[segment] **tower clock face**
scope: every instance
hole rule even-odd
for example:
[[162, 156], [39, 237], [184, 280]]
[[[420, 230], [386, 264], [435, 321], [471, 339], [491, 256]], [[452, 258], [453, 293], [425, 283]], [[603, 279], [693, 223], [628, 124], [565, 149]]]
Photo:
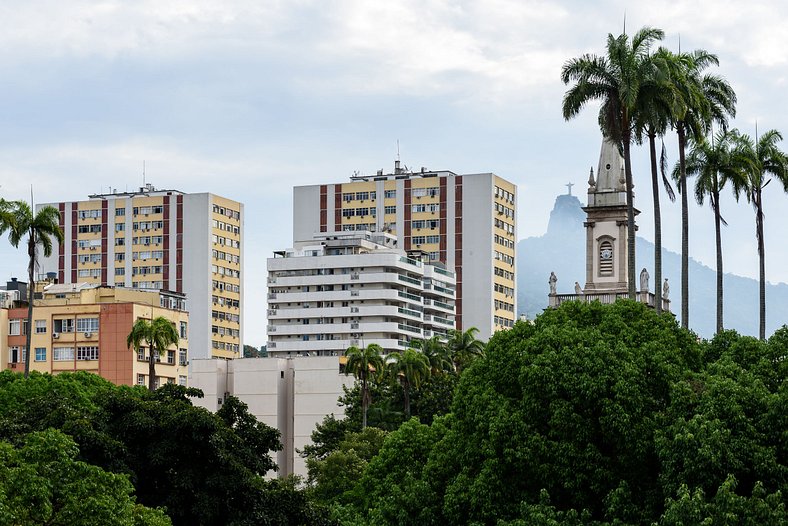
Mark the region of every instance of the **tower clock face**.
[[600, 255], [602, 260], [610, 260], [612, 257], [612, 250], [607, 248], [606, 248], [602, 250]]

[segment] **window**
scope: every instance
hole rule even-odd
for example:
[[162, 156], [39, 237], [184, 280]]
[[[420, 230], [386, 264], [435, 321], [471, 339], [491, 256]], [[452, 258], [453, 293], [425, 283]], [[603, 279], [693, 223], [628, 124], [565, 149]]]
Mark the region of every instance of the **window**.
[[77, 326], [77, 332], [98, 332], [99, 328], [99, 318], [78, 318], [76, 328]]
[[116, 223], [115, 226], [115, 231], [118, 232], [125, 231], [125, 223]]
[[387, 214], [396, 214], [396, 206], [385, 206], [384, 209], [384, 213]]
[[167, 364], [174, 365], [175, 363], [175, 351], [171, 350], [167, 351]]
[[180, 338], [186, 339], [187, 337], [187, 322], [181, 321], [180, 324]]
[[10, 320], [9, 323], [9, 335], [21, 335], [21, 320]]
[[140, 361], [146, 361], [145, 350], [145, 348], [141, 347], [137, 349], [137, 360]]
[[115, 211], [115, 215], [118, 216], [125, 216], [125, 208], [116, 208]]
[[395, 198], [396, 196], [396, 190], [385, 190], [384, 193], [384, 198]]
[[115, 275], [118, 276], [124, 276], [125, 274], [125, 268], [123, 267], [116, 267], [115, 270]]
[[613, 246], [611, 240], [605, 238], [599, 245], [599, 276], [612, 276], [614, 267]]
[[46, 353], [47, 349], [43, 347], [39, 347], [35, 348], [35, 361], [37, 362], [46, 361]]
[[115, 238], [115, 245], [118, 246], [124, 246], [125, 244], [125, 238], [121, 238]]
[[183, 348], [179, 349], [179, 365], [181, 366], [185, 366], [188, 364], [187, 359], [187, 349]]
[[137, 385], [144, 386], [146, 385], [145, 377], [146, 376], [142, 374], [138, 374], [137, 377]]
[[85, 361], [92, 360], [98, 360], [99, 356], [99, 350], [97, 346], [77, 346], [77, 360]]
[[55, 347], [53, 350], [53, 360], [58, 361], [67, 361], [74, 360], [74, 347]]
[[46, 333], [47, 331], [47, 327], [46, 320], [35, 320], [35, 333], [37, 334]]
[[187, 376], [183, 375], [179, 375], [178, 380], [178, 384], [181, 386], [186, 386], [187, 384]]

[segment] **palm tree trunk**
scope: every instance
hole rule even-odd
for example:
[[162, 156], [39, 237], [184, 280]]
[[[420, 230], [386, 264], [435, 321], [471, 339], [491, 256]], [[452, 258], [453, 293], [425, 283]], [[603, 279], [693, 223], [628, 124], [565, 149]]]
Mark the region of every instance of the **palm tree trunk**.
[[662, 312], [662, 296], [661, 292], [662, 272], [662, 261], [661, 254], [662, 250], [661, 235], [661, 217], [659, 191], [659, 187], [655, 141], [655, 133], [649, 133], [649, 141], [652, 183], [654, 218], [654, 228], [655, 250], [654, 262], [655, 284], [655, 308], [658, 315]]
[[406, 416], [409, 420], [411, 415], [410, 400], [409, 383], [407, 380], [403, 382], [403, 389], [405, 406]]
[[716, 333], [723, 331], [723, 264], [721, 238], [721, 218], [718, 187], [715, 174], [714, 186], [715, 185], [712, 196], [715, 219], [716, 266], [716, 285], [717, 289], [716, 302]]
[[679, 181], [681, 197], [682, 213], [682, 244], [681, 267], [681, 324], [682, 328], [689, 329], [689, 292], [688, 257], [689, 248], [688, 211], [688, 204], [686, 174], [685, 153], [686, 139], [683, 125], [679, 124], [677, 128], [679, 147], [679, 164], [680, 168]]
[[627, 253], [628, 263], [627, 267], [628, 275], [628, 295], [631, 300], [636, 300], [636, 293], [635, 278], [636, 274], [635, 251], [635, 238], [636, 234], [635, 230], [632, 179], [630, 152], [630, 141], [628, 128], [627, 126], [623, 140], [625, 168], [627, 211]]
[[361, 391], [362, 399], [362, 430], [366, 428], [367, 426], [368, 399], [367, 384], [366, 373], [362, 378], [362, 393]]
[[149, 378], [148, 387], [150, 391], [155, 391], [155, 362], [154, 345], [151, 343], [149, 350]]
[[28, 309], [26, 337], [26, 352], [24, 368], [24, 377], [29, 378], [31, 355], [31, 344], [32, 328], [34, 327], [33, 314], [33, 306], [35, 282], [34, 281], [34, 273], [36, 257], [36, 240], [33, 230], [31, 229], [28, 242], [28, 254], [29, 258], [28, 275], [29, 280], [28, 285]]
[[759, 262], [759, 337], [762, 341], [766, 339], [766, 306], [765, 253], [763, 223], [762, 194], [762, 187], [756, 189], [756, 234], [758, 246]]

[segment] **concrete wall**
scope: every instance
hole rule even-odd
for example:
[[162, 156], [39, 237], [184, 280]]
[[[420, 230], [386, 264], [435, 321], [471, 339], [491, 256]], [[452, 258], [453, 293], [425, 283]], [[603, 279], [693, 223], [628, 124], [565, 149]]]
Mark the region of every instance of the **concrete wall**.
[[492, 208], [493, 174], [475, 174], [471, 176], [463, 176], [463, 239], [462, 256], [463, 274], [462, 278], [463, 294], [462, 314], [463, 318], [463, 330], [475, 326], [479, 331], [477, 338], [484, 341], [489, 339], [494, 329], [492, 312], [494, 312], [493, 297], [494, 284], [493, 255], [495, 248], [493, 240], [493, 212]]
[[211, 357], [211, 312], [212, 308], [211, 253], [213, 246], [211, 239], [211, 195], [206, 193], [184, 195], [183, 204], [183, 217], [188, 219], [183, 226], [183, 245], [184, 249], [183, 266], [183, 290], [187, 292], [187, 308], [190, 313], [190, 322], [188, 332], [190, 359], [207, 358]]
[[270, 358], [250, 358], [227, 361], [216, 359], [191, 359], [189, 369], [189, 386], [204, 390], [205, 398], [194, 400], [194, 404], [216, 412], [220, 406], [219, 400], [227, 393], [235, 396], [248, 405], [251, 413], [259, 420], [280, 430], [283, 449], [277, 456], [280, 477], [292, 473], [306, 477], [305, 460], [297, 453], [306, 445], [311, 443], [310, 436], [316, 425], [331, 413], [342, 419], [345, 409], [337, 404], [337, 400], [343, 393], [342, 385], [352, 385], [355, 378], [339, 373], [339, 357], [299, 357], [286, 359]]

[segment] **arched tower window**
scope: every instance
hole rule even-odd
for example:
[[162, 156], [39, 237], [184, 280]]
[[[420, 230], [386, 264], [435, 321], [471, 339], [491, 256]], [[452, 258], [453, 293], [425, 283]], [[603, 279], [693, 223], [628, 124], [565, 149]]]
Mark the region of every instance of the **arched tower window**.
[[614, 273], [614, 257], [613, 244], [611, 240], [606, 239], [599, 242], [599, 276], [612, 276]]

